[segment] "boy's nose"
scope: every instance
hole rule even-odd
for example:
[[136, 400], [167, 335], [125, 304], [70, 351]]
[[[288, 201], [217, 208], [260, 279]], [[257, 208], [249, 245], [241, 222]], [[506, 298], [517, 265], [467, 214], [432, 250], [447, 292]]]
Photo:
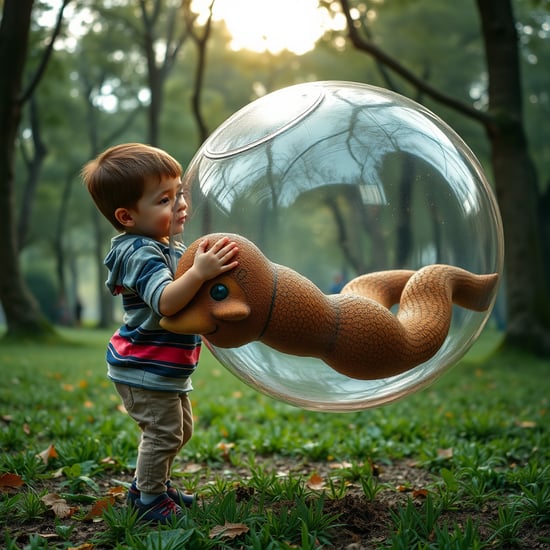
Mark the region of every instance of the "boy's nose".
[[180, 210], [187, 210], [188, 205], [183, 194], [182, 194], [178, 196], [177, 201], [177, 209]]

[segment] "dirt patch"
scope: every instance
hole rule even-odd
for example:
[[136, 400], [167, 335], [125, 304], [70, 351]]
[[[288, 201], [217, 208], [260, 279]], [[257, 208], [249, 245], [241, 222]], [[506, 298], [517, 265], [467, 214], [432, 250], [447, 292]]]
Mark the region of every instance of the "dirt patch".
[[[347, 550], [360, 550], [376, 548], [390, 540], [395, 533], [391, 514], [410, 503], [419, 508], [425, 502], [427, 491], [434, 485], [434, 477], [427, 471], [403, 461], [375, 468], [377, 481], [385, 487], [372, 499], [366, 498], [359, 483], [352, 481], [346, 485], [345, 493], [336, 498], [324, 497], [324, 512], [338, 517], [339, 527], [332, 531], [332, 548]], [[52, 546], [64, 544], [57, 530], [54, 515], [49, 513], [34, 520], [16, 524], [8, 523], [6, 528], [12, 538], [16, 537], [18, 546], [22, 549], [36, 535], [49, 541]], [[306, 484], [310, 479], [327, 480], [337, 465], [324, 462], [316, 463], [279, 458], [275, 460], [265, 460], [261, 466], [282, 475], [302, 476]], [[439, 524], [465, 526], [470, 519], [480, 525], [480, 534], [485, 541], [493, 531], [490, 526], [498, 517], [498, 507], [494, 504], [475, 510], [447, 510], [439, 519]], [[514, 548], [536, 550], [550, 549], [550, 525], [528, 524], [523, 527]], [[92, 542], [95, 535], [106, 529], [103, 521], [87, 522], [64, 519], [63, 524], [72, 528], [69, 538], [72, 548]], [[242, 478], [244, 482], [234, 485], [237, 501], [249, 501], [257, 498], [257, 491], [245, 483], [252, 473], [245, 468], [238, 468], [225, 464], [219, 475]], [[54, 479], [35, 487], [36, 491], [59, 492]], [[211, 481], [219, 472], [205, 467], [200, 482], [205, 484]], [[124, 497], [118, 497], [116, 505], [124, 506]], [[131, 482], [131, 476], [116, 476], [124, 481]], [[102, 484], [107, 489], [111, 482], [106, 481]], [[285, 505], [293, 505], [288, 500]]]

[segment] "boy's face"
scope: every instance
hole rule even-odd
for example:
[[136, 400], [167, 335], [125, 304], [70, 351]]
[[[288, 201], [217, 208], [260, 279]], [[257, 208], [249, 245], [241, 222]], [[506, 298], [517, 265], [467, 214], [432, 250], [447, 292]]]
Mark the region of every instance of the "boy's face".
[[144, 192], [134, 208], [120, 209], [125, 211], [127, 218], [125, 225], [126, 232], [150, 237], [159, 241], [165, 241], [172, 235], [182, 233], [187, 216], [187, 210], [188, 206], [183, 195], [180, 178], [165, 178], [159, 183], [155, 181], [148, 181], [145, 186]]

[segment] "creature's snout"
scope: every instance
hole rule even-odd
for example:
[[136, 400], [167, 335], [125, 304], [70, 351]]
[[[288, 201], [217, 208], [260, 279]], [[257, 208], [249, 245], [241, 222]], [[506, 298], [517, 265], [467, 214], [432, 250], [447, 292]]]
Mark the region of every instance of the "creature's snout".
[[[183, 334], [194, 334], [207, 335], [216, 332], [220, 324], [227, 323], [234, 323], [246, 320], [251, 314], [251, 307], [247, 302], [243, 291], [225, 276], [223, 285], [215, 282], [204, 286], [184, 309], [172, 316], [163, 318], [160, 323], [163, 328], [172, 332]], [[226, 292], [220, 292], [219, 286], [223, 286]]]

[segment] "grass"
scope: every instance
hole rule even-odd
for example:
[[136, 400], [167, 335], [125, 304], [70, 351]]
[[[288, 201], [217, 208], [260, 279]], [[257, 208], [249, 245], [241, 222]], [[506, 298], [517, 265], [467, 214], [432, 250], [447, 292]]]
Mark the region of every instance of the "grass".
[[8, 549], [116, 548], [148, 549], [209, 548], [344, 548], [353, 542], [367, 548], [393, 549], [430, 548], [542, 548], [550, 546], [550, 489], [549, 362], [525, 356], [490, 356], [499, 335], [487, 330], [465, 360], [427, 389], [385, 407], [356, 413], [338, 414], [307, 412], [275, 401], [248, 388], [205, 353], [194, 380], [195, 435], [175, 463], [175, 483], [199, 495], [198, 503], [178, 522], [163, 528], [140, 523], [124, 504], [124, 490], [132, 478], [138, 430], [120, 409], [119, 400], [105, 376], [104, 349], [109, 333], [82, 329], [65, 332], [68, 343], [18, 346], [0, 343], [0, 364], [3, 375], [0, 398], [0, 545]]

